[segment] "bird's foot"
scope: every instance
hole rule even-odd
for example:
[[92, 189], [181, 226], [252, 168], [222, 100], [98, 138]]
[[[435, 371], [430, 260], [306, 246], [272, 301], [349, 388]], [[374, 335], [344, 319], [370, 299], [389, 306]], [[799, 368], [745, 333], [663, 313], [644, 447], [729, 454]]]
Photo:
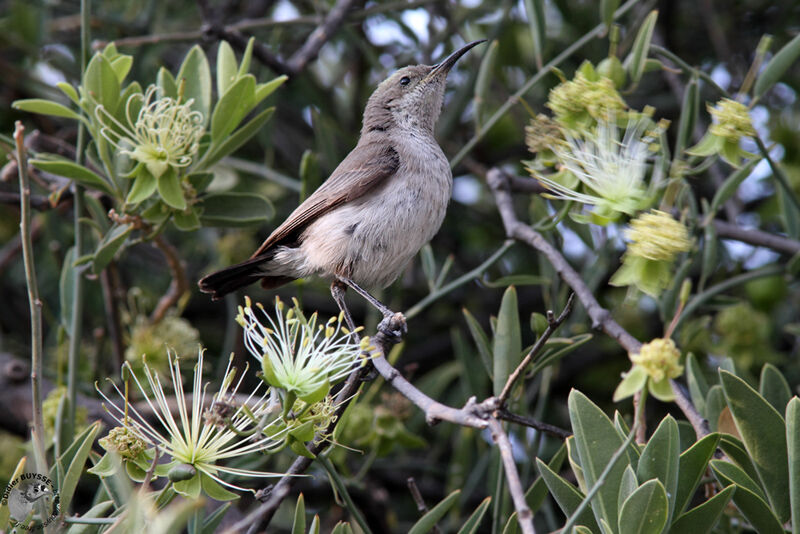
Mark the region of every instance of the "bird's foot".
[[393, 343], [399, 343], [407, 332], [407, 326], [405, 317], [401, 312], [393, 313], [389, 312], [379, 324], [377, 328], [380, 333]]

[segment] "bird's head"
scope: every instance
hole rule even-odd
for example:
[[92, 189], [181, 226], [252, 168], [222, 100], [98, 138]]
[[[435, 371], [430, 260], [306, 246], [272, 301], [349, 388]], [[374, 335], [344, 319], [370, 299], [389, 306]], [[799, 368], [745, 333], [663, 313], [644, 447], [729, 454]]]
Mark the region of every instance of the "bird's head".
[[365, 108], [362, 135], [377, 131], [385, 131], [396, 126], [405, 130], [420, 130], [432, 133], [441, 111], [448, 73], [460, 57], [483, 40], [470, 43], [460, 48], [436, 65], [414, 65], [401, 68], [380, 84], [372, 94]]

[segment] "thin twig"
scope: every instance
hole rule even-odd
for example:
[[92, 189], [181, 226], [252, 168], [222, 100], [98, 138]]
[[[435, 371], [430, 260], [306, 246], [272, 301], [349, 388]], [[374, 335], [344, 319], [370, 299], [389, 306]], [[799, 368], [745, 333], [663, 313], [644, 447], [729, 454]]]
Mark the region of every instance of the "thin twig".
[[537, 340], [529, 352], [526, 356], [508, 378], [506, 383], [498, 398], [498, 406], [503, 407], [514, 385], [525, 370], [542, 349], [549, 338], [558, 328], [569, 315], [573, 306], [575, 294], [571, 293], [565, 306], [560, 315], [556, 318], [552, 311], [548, 310], [546, 315], [548, 324], [547, 328]]
[[527, 503], [514, 458], [511, 443], [501, 424], [497, 419], [489, 418], [488, 424], [492, 434], [493, 441], [497, 444], [502, 460], [507, 480], [508, 488], [517, 513], [517, 520], [521, 529], [524, 534], [535, 534], [533, 522], [533, 514]]
[[767, 247], [777, 251], [792, 254], [800, 253], [800, 241], [779, 235], [773, 234], [755, 229], [745, 229], [733, 224], [719, 220], [714, 220], [713, 224], [719, 238], [731, 239], [757, 246]]
[[538, 420], [516, 414], [504, 409], [499, 409], [493, 414], [496, 418], [529, 427], [542, 432], [549, 434], [562, 440], [564, 440], [573, 435], [572, 432]]
[[111, 346], [111, 350], [114, 357], [114, 367], [120, 367], [124, 362], [124, 349], [120, 316], [117, 295], [117, 289], [118, 285], [116, 264], [112, 261], [107, 267], [101, 271], [100, 278], [103, 296], [103, 300], [106, 313], [106, 320]]
[[[422, 515], [426, 514], [428, 512], [428, 508], [414, 478], [415, 477], [408, 477], [407, 482], [407, 486], [417, 507], [418, 512]], [[432, 528], [432, 532], [435, 534], [441, 534], [441, 530], [436, 523]]]
[[336, 32], [342, 24], [347, 13], [354, 4], [354, 0], [338, 0], [331, 10], [327, 14], [323, 23], [314, 30], [308, 37], [303, 46], [294, 53], [288, 61], [288, 65], [292, 72], [297, 73], [301, 72], [310, 61], [316, 58], [321, 48]]
[[[547, 242], [543, 236], [517, 219], [507, 181], [503, 172], [492, 168], [487, 174], [487, 181], [494, 194], [496, 203], [508, 236], [527, 244], [542, 253], [561, 277], [573, 290], [585, 308], [594, 328], [599, 328], [615, 340], [629, 353], [638, 353], [642, 344], [613, 319], [609, 311], [601, 306], [580, 276], [557, 249]], [[709, 433], [708, 424], [695, 408], [678, 383], [673, 380], [671, 385], [676, 398], [676, 403], [686, 416], [700, 439]]]
[[27, 162], [24, 141], [24, 127], [20, 121], [16, 121], [14, 134], [20, 189], [20, 232], [30, 312], [31, 332], [31, 380], [32, 398], [33, 430], [32, 437], [34, 445], [37, 472], [44, 473], [48, 472], [43, 439], [45, 435], [43, 417], [41, 381], [43, 373], [43, 353], [42, 320], [41, 314], [42, 302], [39, 297], [31, 237], [31, 212], [29, 200], [31, 192], [27, 169]]
[[166, 240], [162, 234], [158, 234], [153, 240], [154, 244], [161, 250], [164, 255], [172, 276], [172, 280], [168, 290], [160, 299], [150, 318], [151, 322], [155, 324], [161, 321], [172, 306], [176, 305], [182, 296], [189, 290], [189, 286], [186, 275], [184, 262], [180, 258], [178, 252], [174, 246]]

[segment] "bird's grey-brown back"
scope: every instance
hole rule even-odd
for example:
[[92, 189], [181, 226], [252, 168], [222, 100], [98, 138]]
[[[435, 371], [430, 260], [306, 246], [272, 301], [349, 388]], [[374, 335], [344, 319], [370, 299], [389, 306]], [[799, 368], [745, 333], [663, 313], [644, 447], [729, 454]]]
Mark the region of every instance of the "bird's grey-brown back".
[[214, 293], [215, 298], [260, 278], [264, 287], [274, 287], [293, 279], [314, 275], [329, 278], [344, 277], [366, 287], [385, 287], [395, 280], [422, 246], [432, 238], [441, 226], [452, 189], [452, 176], [448, 161], [434, 137], [434, 129], [442, 109], [447, 75], [453, 64], [476, 43], [462, 47], [436, 66], [418, 65], [401, 68], [378, 86], [366, 104], [360, 141], [325, 182], [294, 211], [267, 239], [248, 261], [205, 277], [200, 283], [201, 290]]

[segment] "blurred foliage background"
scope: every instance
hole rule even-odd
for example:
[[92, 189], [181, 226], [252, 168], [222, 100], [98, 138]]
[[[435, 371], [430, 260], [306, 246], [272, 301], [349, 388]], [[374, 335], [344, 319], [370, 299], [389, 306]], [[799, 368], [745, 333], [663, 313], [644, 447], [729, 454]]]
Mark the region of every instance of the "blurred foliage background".
[[[242, 259], [331, 172], [357, 141], [363, 107], [373, 88], [393, 70], [409, 63], [434, 63], [464, 42], [484, 37], [499, 43], [488, 87], [478, 107], [473, 93], [484, 48], [464, 56], [452, 74], [437, 137], [446, 155], [453, 157], [491, 115], [538, 70], [525, 1], [357, 1], [342, 25], [307, 64], [290, 73], [256, 55], [250, 68], [260, 82], [287, 73], [290, 79], [268, 99], [277, 112], [248, 144], [216, 166], [210, 188], [261, 193], [271, 201], [275, 213], [267, 223], [243, 228], [204, 228], [189, 233], [170, 228], [164, 234], [185, 264], [190, 291], [156, 326], [146, 319], [172, 280], [163, 256], [150, 242], [134, 245], [109, 265], [110, 283], [87, 275], [80, 355], [80, 393], [95, 398], [94, 381], [117, 375], [122, 358], [165, 358], [164, 343], [190, 358], [203, 345], [214, 370], [225, 364], [232, 350], [240, 364], [247, 359], [234, 318], [240, 295], [214, 303], [196, 290], [196, 280], [210, 271]], [[462, 488], [461, 501], [471, 511], [491, 487], [492, 447], [473, 430], [446, 424], [428, 428], [421, 414], [394, 392], [371, 385], [356, 417], [373, 430], [365, 439], [356, 424], [339, 439], [366, 452], [362, 455], [338, 451], [337, 460], [354, 479], [352, 492], [368, 519], [380, 531], [402, 531], [418, 514], [404, 481], [413, 475], [427, 501], [435, 503], [453, 488]], [[487, 330], [509, 282], [517, 283], [523, 347], [534, 341], [530, 315], [562, 307], [567, 289], [543, 257], [517, 243], [477, 279], [461, 285], [411, 318], [405, 343], [396, 355], [399, 369], [430, 396], [459, 407], [473, 394], [480, 399], [491, 394], [491, 382], [481, 367], [462, 308]], [[203, 2], [92, 1], [91, 33], [96, 49], [113, 40], [121, 52], [135, 56], [130, 79], [150, 81], [162, 65], [174, 73], [191, 45], [200, 44], [213, 63], [221, 30], [254, 37], [276, 57], [287, 58], [300, 47], [331, 7], [329, 2], [281, 0], [225, 1], [202, 7]], [[455, 191], [444, 225], [425, 253], [381, 297], [394, 310], [408, 310], [429, 293], [430, 266], [452, 261], [448, 281], [469, 272], [502, 246], [506, 236], [485, 177], [486, 169], [500, 166], [523, 177], [521, 161], [530, 157], [523, 139], [530, 109], [539, 114], [559, 76], [548, 73], [480, 139], [454, 169]], [[660, 12], [652, 41], [708, 74], [721, 87], [734, 91], [742, 85], [762, 35], [771, 33], [775, 52], [800, 31], [800, 4], [794, 1], [641, 1], [621, 19], [619, 47], [624, 58], [643, 19], [654, 8]], [[718, 357], [731, 357], [741, 375], [755, 377], [767, 361], [781, 368], [795, 393], [800, 376], [797, 358], [800, 327], [800, 286], [795, 279], [779, 274], [739, 285], [710, 299], [677, 329], [677, 345], [711, 367]], [[50, 98], [67, 102], [53, 85], [62, 80], [76, 85], [80, 77], [80, 25], [78, 1], [9, 1], [0, 2], [0, 131], [9, 136], [17, 119], [57, 144], [76, 146], [75, 122], [12, 110], [11, 102], [25, 98]], [[603, 408], [631, 415], [630, 401], [614, 406], [610, 400], [621, 373], [631, 366], [624, 350], [611, 339], [594, 331], [579, 305], [558, 335], [595, 334], [593, 339], [535, 378], [518, 406], [521, 412], [568, 429], [566, 395], [577, 387]], [[660, 337], [666, 324], [655, 299], [627, 296], [627, 290], [606, 284], [619, 265], [622, 249], [613, 228], [592, 228], [593, 249], [567, 224], [549, 235], [616, 319], [640, 341]], [[60, 325], [59, 279], [67, 248], [73, 243], [72, 204], [66, 191], [56, 207], [43, 206], [34, 215], [34, 243], [45, 327], [45, 377], [55, 384], [65, 381], [67, 337]], [[24, 361], [29, 353], [30, 326], [19, 242], [16, 171], [6, 169], [0, 180], [0, 295], [0, 350]], [[800, 62], [751, 110], [756, 128], [785, 172], [796, 195], [800, 193]], [[762, 160], [720, 215], [738, 226], [786, 233], [769, 167]], [[542, 57], [549, 60], [599, 23], [597, 2], [581, 0], [546, 1]], [[701, 274], [699, 262], [688, 267], [688, 277], [709, 287], [732, 276], [788, 260], [787, 254], [721, 238], [714, 270]], [[685, 78], [676, 64], [663, 60], [672, 69], [647, 73], [636, 90], [624, 97], [633, 108], [656, 107], [655, 117], [678, 122]], [[324, 282], [301, 281], [274, 292], [328, 316], [338, 312]], [[344, 516], [323, 478], [298, 480], [308, 509], [321, 511], [330, 525]], [[608, 39], [597, 37], [557, 67], [569, 78], [583, 60], [598, 64], [608, 53]], [[19, 431], [10, 425], [0, 438], [4, 450], [0, 481], [8, 479], [25, 445]], [[697, 198], [711, 199], [730, 169], [717, 166], [688, 180]], [[514, 436], [522, 456], [550, 455], [560, 442], [528, 431]], [[357, 321], [372, 328], [378, 320], [359, 298], [349, 297]], [[647, 418], [657, 422], [673, 406], [651, 402]], [[542, 198], [519, 198], [518, 212], [539, 210]], [[275, 296], [254, 286], [243, 292], [266, 304]], [[120, 329], [115, 346], [108, 300], [115, 302]], [[701, 83], [701, 102], [715, 102], [719, 96]], [[709, 118], [702, 106], [695, 141], [704, 133]], [[53, 193], [38, 184], [32, 192], [41, 198]], [[555, 517], [536, 517], [543, 525], [556, 526]], [[275, 525], [290, 524], [288, 507]], [[243, 47], [231, 42], [239, 58]]]

